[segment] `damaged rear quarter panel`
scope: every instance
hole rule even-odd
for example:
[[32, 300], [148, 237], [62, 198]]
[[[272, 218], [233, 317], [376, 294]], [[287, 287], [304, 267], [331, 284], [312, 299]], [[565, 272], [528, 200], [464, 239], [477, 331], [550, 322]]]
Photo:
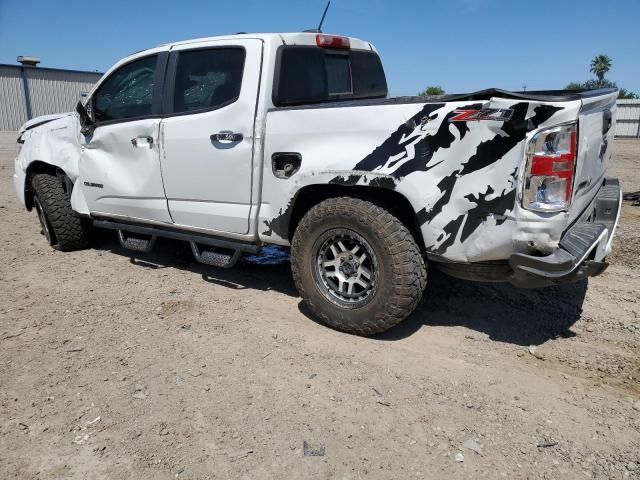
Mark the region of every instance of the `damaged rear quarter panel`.
[[[519, 205], [526, 142], [538, 129], [576, 119], [581, 102], [543, 103], [495, 98], [490, 100], [439, 103], [407, 104], [278, 110], [269, 112], [267, 119], [262, 205], [260, 210], [259, 229], [262, 241], [288, 244], [288, 216], [296, 194], [303, 187], [314, 184], [359, 185], [394, 189], [408, 199], [417, 217], [427, 251], [448, 260], [465, 262], [507, 259], [515, 249], [526, 249], [531, 239], [552, 249], [568, 221], [565, 214], [543, 215], [523, 210]], [[272, 174], [270, 158], [274, 152], [299, 152], [302, 156], [301, 170], [290, 179], [278, 179]], [[452, 121], [463, 110], [488, 108], [512, 111], [508, 120]]]

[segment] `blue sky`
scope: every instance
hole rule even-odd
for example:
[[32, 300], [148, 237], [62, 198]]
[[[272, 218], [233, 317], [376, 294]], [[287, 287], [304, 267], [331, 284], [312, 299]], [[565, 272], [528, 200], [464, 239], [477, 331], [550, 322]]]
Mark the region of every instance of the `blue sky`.
[[[571, 81], [583, 81], [590, 77], [589, 60], [597, 54], [606, 53], [614, 60], [608, 77], [620, 86], [640, 93], [640, 0], [530, 0], [333, 0], [324, 28], [324, 32], [345, 34], [371, 41], [380, 51], [392, 95], [413, 95], [428, 85], [441, 85], [450, 93], [471, 91], [491, 87], [511, 89], [538, 89], [561, 88]], [[231, 1], [161, 0], [148, 1], [122, 0], [0, 0], [0, 63], [15, 64], [17, 55], [35, 55], [42, 59], [41, 66], [104, 71], [120, 58], [132, 52], [176, 40], [238, 32], [293, 31], [316, 27], [326, 0], [235, 0]]]

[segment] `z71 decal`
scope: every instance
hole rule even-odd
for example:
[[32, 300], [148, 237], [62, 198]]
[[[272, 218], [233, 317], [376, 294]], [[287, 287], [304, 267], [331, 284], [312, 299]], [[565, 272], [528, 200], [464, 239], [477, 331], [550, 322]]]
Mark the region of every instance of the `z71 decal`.
[[504, 122], [510, 120], [513, 114], [513, 109], [505, 109], [485, 108], [478, 110], [455, 110], [454, 112], [455, 116], [449, 119], [449, 122], [488, 121], [499, 121]]

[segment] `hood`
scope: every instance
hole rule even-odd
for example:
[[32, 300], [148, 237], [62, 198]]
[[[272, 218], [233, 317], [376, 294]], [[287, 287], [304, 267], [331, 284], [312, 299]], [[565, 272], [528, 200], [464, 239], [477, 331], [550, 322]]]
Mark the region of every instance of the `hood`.
[[28, 130], [60, 118], [75, 114], [72, 112], [65, 112], [67, 113], [62, 113], [46, 115], [40, 116], [32, 119], [23, 124], [19, 131], [20, 135], [21, 134]]

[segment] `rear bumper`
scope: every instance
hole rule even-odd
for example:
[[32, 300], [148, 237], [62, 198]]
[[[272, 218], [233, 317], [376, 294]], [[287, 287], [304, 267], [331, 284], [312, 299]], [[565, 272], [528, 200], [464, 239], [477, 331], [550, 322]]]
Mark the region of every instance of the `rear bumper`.
[[511, 256], [509, 262], [512, 271], [507, 280], [518, 287], [538, 287], [570, 282], [601, 274], [608, 266], [605, 259], [611, 250], [611, 244], [619, 219], [622, 201], [622, 193], [618, 179], [606, 178], [603, 183], [593, 202], [573, 225], [563, 233], [558, 249], [549, 256], [536, 256], [518, 253]]

